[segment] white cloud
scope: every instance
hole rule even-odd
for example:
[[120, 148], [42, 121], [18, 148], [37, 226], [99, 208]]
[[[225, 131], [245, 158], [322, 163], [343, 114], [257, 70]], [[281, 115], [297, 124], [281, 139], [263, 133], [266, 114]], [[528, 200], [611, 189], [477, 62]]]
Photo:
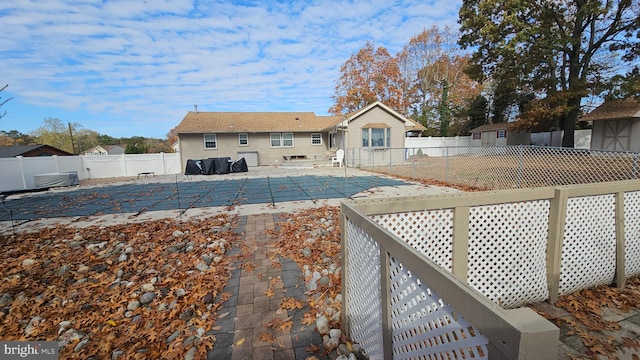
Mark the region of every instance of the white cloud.
[[[365, 2], [342, 0], [271, 2], [195, 2], [188, 0], [112, 0], [104, 1], [18, 0], [1, 12], [0, 46], [4, 50], [0, 82], [9, 83], [12, 97], [20, 98], [20, 103], [38, 107], [59, 108], [89, 120], [82, 126], [102, 132], [109, 128], [115, 136], [163, 136], [197, 103], [201, 111], [312, 111], [323, 115], [331, 105], [335, 79], [343, 62], [369, 40], [395, 54], [414, 35], [433, 24], [455, 25], [460, 1], [439, 0], [430, 2], [407, 0], [390, 3], [380, 0]], [[91, 118], [112, 118], [114, 123], [92, 122]], [[29, 109], [22, 105], [17, 112], [28, 119]], [[144, 125], [153, 118], [155, 126]], [[167, 128], [156, 130], [161, 123]], [[41, 119], [30, 128], [36, 129]], [[17, 110], [8, 108], [9, 115]]]

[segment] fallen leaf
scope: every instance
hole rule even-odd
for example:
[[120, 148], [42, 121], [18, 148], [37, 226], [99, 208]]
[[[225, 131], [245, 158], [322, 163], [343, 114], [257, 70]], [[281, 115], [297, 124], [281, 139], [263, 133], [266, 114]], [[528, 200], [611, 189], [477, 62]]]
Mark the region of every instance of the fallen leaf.
[[234, 344], [237, 346], [243, 345], [245, 341], [245, 338], [243, 338], [239, 340]]
[[272, 334], [268, 333], [261, 333], [258, 335], [258, 339], [263, 342], [274, 342], [275, 340], [275, 339]]

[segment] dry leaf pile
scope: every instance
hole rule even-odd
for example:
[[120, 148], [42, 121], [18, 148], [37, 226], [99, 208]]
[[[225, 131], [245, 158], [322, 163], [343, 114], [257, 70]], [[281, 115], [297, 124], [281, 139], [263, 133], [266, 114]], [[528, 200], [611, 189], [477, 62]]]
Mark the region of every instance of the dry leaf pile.
[[[561, 329], [561, 338], [575, 336], [579, 337], [585, 349], [585, 357], [566, 354], [573, 359], [616, 359], [620, 356], [619, 351], [632, 350], [637, 353], [640, 349], [640, 342], [637, 334], [630, 333], [626, 336], [617, 337], [612, 334], [621, 329], [620, 323], [613, 317], [606, 318], [604, 311], [611, 313], [627, 313], [633, 309], [640, 309], [640, 276], [628, 280], [624, 288], [616, 288], [605, 285], [579, 291], [559, 297], [556, 306], [563, 309], [568, 313], [554, 313], [546, 311], [535, 305], [531, 305], [533, 309], [552, 322]], [[633, 354], [631, 358], [640, 360], [639, 355]]]
[[[306, 326], [316, 324], [319, 332], [325, 336], [324, 343], [326, 352], [331, 352], [341, 344], [345, 344], [351, 351], [351, 344], [347, 342], [344, 336], [338, 335], [337, 339], [328, 334], [340, 334], [341, 322], [342, 301], [340, 268], [341, 264], [340, 235], [340, 208], [335, 206], [326, 206], [318, 208], [303, 210], [289, 215], [286, 221], [278, 224], [277, 228], [269, 232], [275, 242], [272, 253], [294, 260], [303, 271], [305, 277], [307, 301], [310, 311], [304, 314], [302, 321]], [[282, 308], [291, 308], [299, 305], [285, 298]]]
[[218, 308], [231, 294], [221, 292], [230, 278], [231, 258], [224, 253], [240, 238], [233, 231], [236, 219], [221, 215], [215, 218], [180, 223], [172, 220], [160, 220], [134, 224], [90, 227], [86, 228], [56, 227], [14, 237], [0, 237], [3, 247], [0, 262], [2, 281], [0, 285], [0, 338], [7, 340], [57, 341], [64, 345], [60, 352], [60, 358], [70, 359], [137, 358], [204, 358], [215, 340], [209, 331], [214, 327]]

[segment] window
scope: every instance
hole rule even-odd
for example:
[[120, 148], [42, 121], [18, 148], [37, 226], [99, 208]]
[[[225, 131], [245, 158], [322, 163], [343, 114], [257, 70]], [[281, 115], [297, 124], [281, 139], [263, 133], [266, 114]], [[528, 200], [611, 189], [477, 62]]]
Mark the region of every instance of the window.
[[270, 133], [270, 146], [273, 147], [293, 147], [294, 145], [293, 133]]
[[322, 145], [322, 134], [318, 133], [312, 133], [311, 136], [311, 144], [314, 145]]
[[283, 142], [283, 146], [286, 147], [293, 147], [294, 145], [293, 137], [293, 133], [284, 133], [282, 134]]
[[248, 133], [239, 133], [238, 136], [239, 146], [248, 146]]
[[391, 128], [362, 128], [362, 147], [390, 147], [391, 141]]
[[271, 133], [270, 136], [270, 141], [271, 147], [281, 147], [281, 134], [279, 133]]
[[479, 132], [474, 132], [472, 135], [472, 139], [475, 140], [480, 140], [481, 138], [481, 133]]
[[204, 148], [207, 149], [217, 149], [217, 141], [216, 134], [204, 134]]
[[497, 138], [506, 138], [506, 130], [498, 130], [497, 133]]

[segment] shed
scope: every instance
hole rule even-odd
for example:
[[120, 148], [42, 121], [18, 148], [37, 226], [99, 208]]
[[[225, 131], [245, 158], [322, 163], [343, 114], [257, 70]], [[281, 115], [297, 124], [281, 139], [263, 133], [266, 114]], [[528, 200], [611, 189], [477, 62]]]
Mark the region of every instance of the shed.
[[580, 119], [583, 121], [591, 121], [593, 124], [591, 138], [591, 149], [598, 150], [625, 151], [640, 151], [640, 97], [628, 97], [630, 98], [607, 101], [591, 112]]
[[471, 130], [471, 146], [497, 146], [520, 145], [530, 145], [531, 141], [531, 135], [529, 130], [523, 130], [517, 131], [509, 130], [511, 123], [497, 123], [479, 126]]

